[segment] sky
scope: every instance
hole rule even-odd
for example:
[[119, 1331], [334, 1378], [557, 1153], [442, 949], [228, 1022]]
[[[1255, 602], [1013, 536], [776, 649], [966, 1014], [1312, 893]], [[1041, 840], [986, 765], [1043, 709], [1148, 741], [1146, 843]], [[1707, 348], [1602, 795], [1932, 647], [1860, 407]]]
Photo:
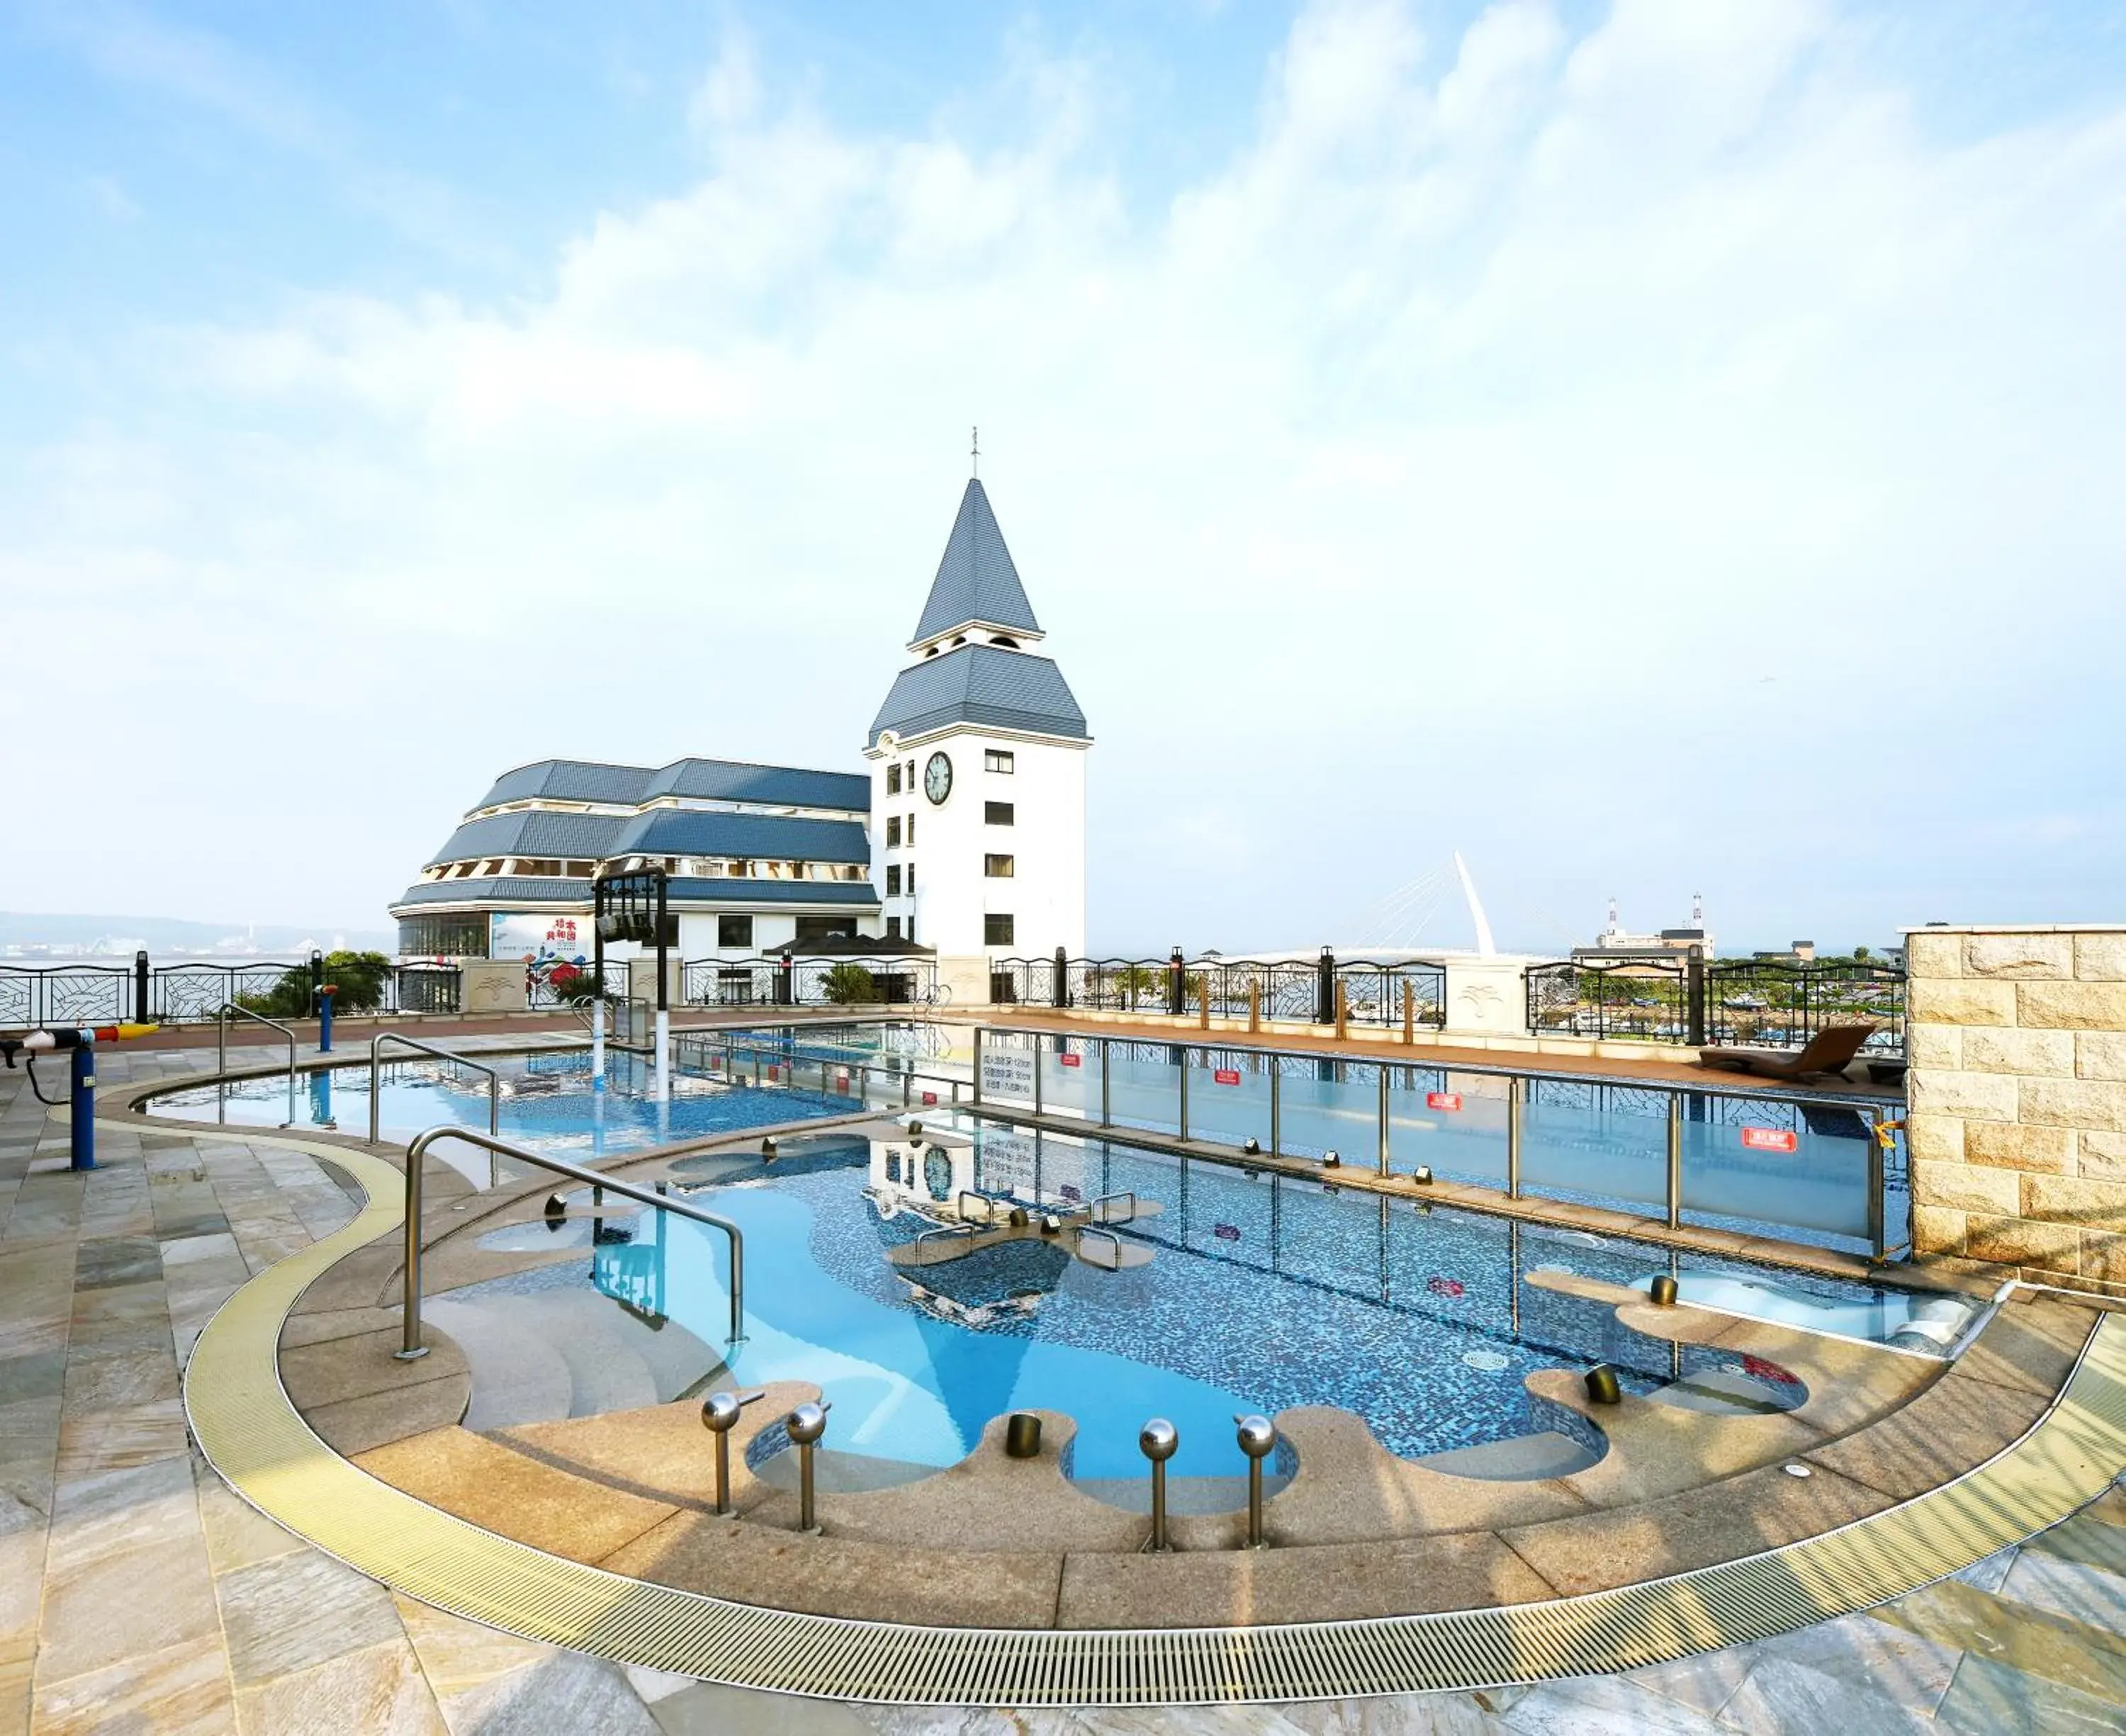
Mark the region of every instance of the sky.
[[1768, 0], [1070, 5], [234, 4], [177, 8], [0, 2], [0, 671], [14, 738], [0, 826], [0, 906], [370, 928], [501, 769], [550, 755], [654, 764], [687, 753], [852, 769], [912, 632], [981, 433], [981, 474], [1054, 654], [1089, 718], [1089, 923], [1094, 951], [1471, 941], [1457, 903], [1396, 896], [1463, 853], [1504, 946], [1549, 951], [1593, 936], [1613, 894], [1629, 928], [1680, 924], [1698, 892], [1722, 947], [1888, 942], [1919, 922], [2126, 920], [2126, 23], [2115, 7]]

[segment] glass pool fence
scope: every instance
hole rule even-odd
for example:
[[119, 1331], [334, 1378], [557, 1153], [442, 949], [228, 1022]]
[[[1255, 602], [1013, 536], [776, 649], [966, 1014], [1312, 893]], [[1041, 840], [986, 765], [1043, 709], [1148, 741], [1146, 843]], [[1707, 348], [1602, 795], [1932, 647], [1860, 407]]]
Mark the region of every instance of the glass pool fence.
[[676, 1037], [680, 1065], [735, 1083], [810, 1092], [861, 1105], [913, 1111], [936, 1106], [1079, 1123], [1087, 1130], [1148, 1134], [1273, 1157], [1311, 1159], [1389, 1176], [1430, 1175], [1504, 1194], [1607, 1207], [1660, 1222], [1797, 1240], [1888, 1257], [1909, 1248], [1909, 1187], [1897, 1101], [1788, 1090], [1679, 1085], [1327, 1057], [1253, 1048], [976, 1027], [966, 1046], [891, 1045], [891, 1027], [856, 1026], [689, 1033]]

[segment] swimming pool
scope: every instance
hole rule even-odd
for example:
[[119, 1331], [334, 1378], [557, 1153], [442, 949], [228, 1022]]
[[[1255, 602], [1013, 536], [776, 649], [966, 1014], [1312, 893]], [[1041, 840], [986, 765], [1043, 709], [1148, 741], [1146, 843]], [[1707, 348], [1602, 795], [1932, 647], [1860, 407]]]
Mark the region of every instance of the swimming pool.
[[[1739, 1408], [1784, 1408], [1802, 1396], [1788, 1372], [1759, 1358], [1646, 1338], [1618, 1325], [1613, 1305], [1551, 1287], [1568, 1274], [1642, 1288], [1654, 1272], [1677, 1271], [1688, 1294], [1744, 1312], [1769, 1300], [1791, 1324], [1885, 1340], [1899, 1334], [1925, 1299], [1597, 1237], [1370, 1196], [1349, 1189], [1149, 1151], [1118, 1140], [1065, 1137], [931, 1110], [920, 1145], [871, 1128], [782, 1140], [772, 1163], [749, 1149], [684, 1160], [673, 1182], [741, 1226], [748, 1243], [747, 1338], [728, 1357], [737, 1381], [810, 1380], [833, 1402], [829, 1447], [912, 1466], [941, 1469], [966, 1456], [990, 1418], [1019, 1408], [1061, 1410], [1078, 1422], [1070, 1474], [1088, 1484], [1142, 1480], [1136, 1432], [1154, 1414], [1174, 1422], [1183, 1439], [1175, 1474], [1222, 1479], [1245, 1472], [1231, 1428], [1235, 1412], [1328, 1403], [1356, 1412], [1390, 1451], [1413, 1459], [1549, 1432], [1570, 1436], [1594, 1457], [1603, 1443], [1580, 1418], [1529, 1395], [1523, 1379], [1536, 1369], [1613, 1364], [1637, 1392], [1709, 1382]], [[588, 1223], [576, 1217], [488, 1233], [483, 1246], [520, 1249], [548, 1242], [590, 1251], [576, 1281], [720, 1346], [727, 1297], [720, 1238], [685, 1220], [650, 1212]], [[963, 1190], [1028, 1207], [1033, 1221], [1013, 1239], [913, 1267], [901, 1263], [916, 1239], [961, 1209]], [[1102, 1210], [1136, 1262], [1111, 1270], [1107, 1244], [1040, 1234], [1037, 1215], [1133, 1191]], [[477, 1302], [487, 1286], [452, 1294]]]
[[1344, 1162], [1407, 1175], [1424, 1166], [1442, 1178], [1657, 1216], [1667, 1211], [1673, 1141], [1680, 1222], [1859, 1252], [1887, 1252], [1908, 1242], [1909, 1194], [1894, 1098], [1796, 1088], [1694, 1086], [1285, 1054], [1217, 1044], [1159, 1042], [915, 1023], [876, 1022], [770, 1027], [694, 1038], [688, 1064], [702, 1072], [806, 1083], [851, 1080], [886, 1090], [900, 1077], [909, 1103], [968, 1103], [1219, 1143], [1317, 1158], [1335, 1151]]
[[[672, 1075], [670, 1102], [657, 1103], [647, 1063], [629, 1052], [615, 1050], [607, 1057], [607, 1090], [593, 1092], [588, 1052], [574, 1050], [480, 1058], [502, 1074], [498, 1136], [578, 1163], [776, 1122], [848, 1113], [848, 1099], [796, 1088], [754, 1092], [678, 1068]], [[380, 1070], [381, 1132], [400, 1142], [438, 1124], [486, 1130], [489, 1097], [485, 1077], [449, 1062], [425, 1059], [388, 1061]], [[287, 1119], [287, 1087], [284, 1073], [157, 1095], [146, 1104], [150, 1114], [277, 1128]], [[302, 1077], [296, 1131], [306, 1127], [366, 1129], [370, 1108], [367, 1062], [352, 1062]], [[470, 1149], [446, 1140], [435, 1148], [437, 1155], [463, 1168], [472, 1162]], [[475, 1166], [484, 1174], [487, 1160], [481, 1153]]]
[[[1586, 1421], [1526, 1392], [1529, 1372], [1611, 1363], [1637, 1392], [1710, 1390], [1723, 1405], [1772, 1409], [1800, 1401], [1788, 1371], [1735, 1352], [1647, 1339], [1618, 1325], [1613, 1305], [1559, 1287], [1576, 1276], [1642, 1288], [1654, 1272], [1675, 1272], [1687, 1300], [1817, 1331], [1939, 1352], [1969, 1316], [1965, 1304], [1366, 1194], [1345, 1186], [1146, 1149], [1122, 1134], [1075, 1135], [1007, 1125], [951, 1102], [976, 1075], [970, 1031], [920, 1024], [782, 1029], [682, 1041], [669, 1103], [654, 1103], [640, 1059], [614, 1053], [607, 1093], [594, 1097], [581, 1050], [503, 1059], [503, 1137], [580, 1160], [792, 1120], [893, 1110], [897, 1120], [784, 1138], [772, 1165], [752, 1146], [678, 1160], [673, 1180], [738, 1223], [749, 1242], [746, 1337], [719, 1370], [727, 1303], [721, 1238], [660, 1213], [565, 1217], [489, 1233], [486, 1246], [588, 1251], [588, 1262], [451, 1292], [456, 1304], [571, 1284], [695, 1340], [698, 1363], [664, 1398], [712, 1376], [815, 1382], [834, 1403], [830, 1449], [920, 1472], [964, 1458], [991, 1418], [1014, 1408], [1053, 1408], [1078, 1422], [1069, 1470], [1089, 1488], [1141, 1482], [1136, 1431], [1156, 1413], [1181, 1430], [1176, 1475], [1224, 1479], [1245, 1471], [1231, 1426], [1235, 1412], [1330, 1404], [1358, 1413], [1387, 1450], [1414, 1459], [1542, 1436], [1573, 1444], [1588, 1463], [1604, 1444]], [[1150, 1120], [1189, 1059], [1050, 1045], [983, 1068], [986, 1097], [1041, 1079], [1043, 1106], [1104, 1100], [1114, 1118]], [[1339, 1063], [1276, 1076], [1287, 1151], [1375, 1130], [1352, 1099], [1382, 1091], [1381, 1069]], [[1630, 1198], [1638, 1135], [1628, 1111], [1599, 1105], [1588, 1122], [1555, 1121], [1538, 1174]], [[1491, 1173], [1486, 1136], [1452, 1110], [1396, 1101], [1416, 1092], [1415, 1068], [1388, 1068], [1389, 1144], [1404, 1169], [1419, 1151], [1440, 1175]], [[385, 1069], [382, 1122], [400, 1136], [440, 1123], [484, 1126], [486, 1082], [444, 1063], [418, 1060]], [[158, 1097], [154, 1111], [276, 1125], [285, 1115], [285, 1083], [272, 1077]], [[961, 1189], [1037, 1219], [1011, 1237], [910, 1264], [918, 1237], [985, 1207]], [[309, 1081], [312, 1118], [366, 1120], [366, 1065]], [[1804, 1139], [1850, 1145], [1845, 1120], [1812, 1125], [1788, 1104], [1805, 1177], [1852, 1160], [1850, 1151], [1809, 1153]], [[1042, 1236], [1037, 1219], [1117, 1195], [1100, 1230]], [[1220, 1136], [1239, 1137], [1245, 1113], [1216, 1123]], [[1765, 1098], [1741, 1111], [1768, 1119], [1783, 1106]]]

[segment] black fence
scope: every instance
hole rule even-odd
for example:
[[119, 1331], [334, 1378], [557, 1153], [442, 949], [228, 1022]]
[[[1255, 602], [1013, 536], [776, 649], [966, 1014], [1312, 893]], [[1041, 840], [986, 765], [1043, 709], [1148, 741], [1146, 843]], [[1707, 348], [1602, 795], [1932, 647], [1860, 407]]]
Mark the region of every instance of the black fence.
[[[265, 1002], [293, 978], [300, 993], [313, 994], [324, 979], [321, 960], [196, 960], [154, 965], [142, 954], [131, 965], [71, 962], [46, 965], [0, 964], [0, 1029], [87, 1026], [126, 1021], [180, 1024], [213, 1022], [226, 1002], [253, 1005]], [[396, 965], [384, 979], [377, 1007], [357, 1009], [343, 1001], [342, 1010], [398, 1013], [456, 1012], [460, 1006], [461, 973], [455, 965]]]
[[943, 1001], [934, 959], [886, 955], [855, 959], [827, 959], [775, 955], [739, 960], [706, 959], [685, 961], [681, 967], [682, 1002], [687, 1006], [810, 1006], [885, 1004], [936, 1006]]
[[1326, 951], [1316, 960], [1261, 961], [1206, 957], [1190, 961], [1175, 954], [1165, 959], [1013, 958], [992, 961], [990, 999], [999, 1003], [1110, 1012], [1209, 1015], [1223, 1018], [1245, 1017], [1254, 1010], [1265, 1021], [1333, 1024], [1340, 993], [1345, 1018], [1352, 1023], [1398, 1026], [1408, 1012], [1413, 1027], [1439, 1029], [1444, 1022], [1444, 969], [1429, 963], [1337, 960]]
[[1799, 1048], [1830, 1026], [1865, 1022], [1875, 1027], [1863, 1051], [1875, 1055], [1902, 1055], [1905, 1048], [1906, 980], [1902, 969], [1868, 962], [1676, 961], [1627, 958], [1609, 965], [1575, 960], [1530, 967], [1526, 974], [1528, 1024], [1531, 1033], [1708, 1046]]

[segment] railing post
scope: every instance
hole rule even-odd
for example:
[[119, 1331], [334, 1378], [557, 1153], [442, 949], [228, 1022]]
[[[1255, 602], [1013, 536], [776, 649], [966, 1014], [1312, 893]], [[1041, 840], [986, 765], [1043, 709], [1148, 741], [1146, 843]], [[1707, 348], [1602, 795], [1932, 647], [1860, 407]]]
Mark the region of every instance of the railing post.
[[1377, 1068], [1377, 1171], [1383, 1177], [1390, 1173], [1390, 1124], [1389, 1118], [1390, 1088], [1388, 1068], [1384, 1063]]
[[1517, 1075], [1508, 1080], [1507, 1117], [1506, 1187], [1508, 1198], [1518, 1200], [1521, 1196], [1520, 1181], [1525, 1079]]
[[1098, 1039], [1101, 1083], [1100, 1125], [1105, 1128], [1112, 1125], [1111, 1107], [1111, 1067], [1110, 1040], [1103, 1036]]
[[982, 1102], [981, 1066], [983, 1028], [977, 1025], [973, 1031], [972, 1069], [973, 1074], [971, 1102], [978, 1107]]
[[1172, 950], [1169, 963], [1168, 1012], [1169, 1016], [1177, 1018], [1185, 1015], [1185, 963], [1182, 950], [1177, 944]]
[[1260, 1034], [1260, 984], [1259, 979], [1251, 979], [1249, 986], [1249, 1031], [1250, 1035]]
[[1686, 1039], [1689, 1045], [1697, 1048], [1706, 1045], [1706, 961], [1703, 946], [1694, 944], [1689, 948], [1686, 964]]
[[1336, 995], [1337, 980], [1335, 963], [1332, 948], [1324, 946], [1317, 965], [1316, 1024], [1325, 1025], [1335, 1022], [1337, 1002]]
[[1178, 1123], [1178, 1138], [1184, 1144], [1188, 1139], [1188, 1050], [1185, 1045], [1180, 1048]]
[[134, 965], [135, 1007], [135, 1021], [144, 1024], [152, 1022], [149, 1012], [150, 993], [149, 959], [146, 951], [142, 949], [136, 951]]
[[1414, 991], [1412, 983], [1406, 977], [1401, 980], [1402, 1009], [1402, 1042], [1406, 1047], [1415, 1044]]
[[1872, 1130], [1867, 1178], [1867, 1220], [1869, 1241], [1874, 1258], [1879, 1262], [1887, 1257], [1887, 1241], [1885, 1201], [1887, 1132], [1884, 1124], [1877, 1123]]
[[1042, 1052], [1043, 1038], [1037, 1033], [1031, 1038], [1031, 1047], [1033, 1103], [1036, 1116], [1039, 1117], [1043, 1112]]
[[1058, 1010], [1065, 1009], [1070, 1005], [1068, 965], [1066, 950], [1059, 945], [1054, 951], [1051, 993], [1051, 1005]]
[[309, 971], [310, 993], [309, 1011], [312, 1017], [319, 1017], [320, 992], [324, 979], [324, 959], [321, 951], [313, 950], [309, 963]]
[[1270, 1133], [1269, 1152], [1273, 1157], [1281, 1153], [1281, 1068], [1278, 1054], [1273, 1051], [1269, 1057], [1270, 1092]]
[[1681, 1092], [1671, 1091], [1669, 1102], [1666, 1156], [1666, 1200], [1668, 1227], [1675, 1230], [1681, 1226], [1683, 1184], [1683, 1122]]
[[402, 1348], [394, 1354], [396, 1360], [412, 1361], [427, 1355], [422, 1333], [421, 1227], [425, 1146], [418, 1138], [408, 1148], [404, 1197]]
[[1335, 1038], [1340, 1042], [1348, 1037], [1348, 990], [1345, 984], [1339, 976], [1335, 981], [1334, 1002], [1334, 1028]]

